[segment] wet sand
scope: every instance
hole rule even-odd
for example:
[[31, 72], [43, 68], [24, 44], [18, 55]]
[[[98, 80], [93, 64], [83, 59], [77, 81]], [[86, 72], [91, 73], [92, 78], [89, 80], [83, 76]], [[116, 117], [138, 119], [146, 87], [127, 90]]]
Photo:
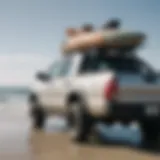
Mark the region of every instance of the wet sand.
[[27, 105], [7, 105], [1, 109], [0, 114], [0, 160], [86, 160], [96, 160], [100, 159], [117, 160], [122, 160], [126, 159], [135, 160], [160, 160], [160, 154], [156, 154], [147, 152], [144, 152], [140, 150], [122, 146], [102, 145], [91, 144], [85, 145], [80, 145], [72, 143], [69, 139], [66, 132], [55, 132], [51, 130], [54, 125], [50, 127], [50, 131], [33, 131], [30, 126], [30, 120], [28, 116]]

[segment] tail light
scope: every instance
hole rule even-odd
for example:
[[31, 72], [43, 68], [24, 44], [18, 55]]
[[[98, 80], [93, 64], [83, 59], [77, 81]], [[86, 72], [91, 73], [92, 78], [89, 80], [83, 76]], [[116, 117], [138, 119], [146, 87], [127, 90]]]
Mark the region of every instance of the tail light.
[[112, 100], [114, 97], [115, 96], [118, 94], [118, 90], [119, 88], [118, 84], [117, 79], [111, 79], [110, 81], [106, 83], [104, 90], [104, 97], [108, 100]]

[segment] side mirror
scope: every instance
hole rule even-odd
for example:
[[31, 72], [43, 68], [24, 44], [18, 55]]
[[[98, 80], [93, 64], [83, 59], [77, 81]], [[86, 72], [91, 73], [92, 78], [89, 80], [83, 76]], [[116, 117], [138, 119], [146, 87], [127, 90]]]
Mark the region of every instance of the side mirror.
[[46, 82], [50, 81], [51, 78], [50, 75], [44, 72], [39, 72], [36, 74], [36, 78], [41, 81]]

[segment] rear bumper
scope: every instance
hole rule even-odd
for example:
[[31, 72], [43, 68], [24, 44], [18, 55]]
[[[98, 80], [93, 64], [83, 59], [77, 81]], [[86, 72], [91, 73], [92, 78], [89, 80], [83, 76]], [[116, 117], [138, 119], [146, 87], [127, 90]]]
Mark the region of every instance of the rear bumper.
[[105, 106], [108, 108], [108, 112], [105, 116], [106, 119], [111, 118], [109, 119], [124, 120], [133, 120], [137, 121], [142, 120], [155, 119], [159, 119], [160, 121], [160, 103], [156, 103], [140, 104], [124, 103], [126, 104], [113, 102], [108, 106], [109, 105]]

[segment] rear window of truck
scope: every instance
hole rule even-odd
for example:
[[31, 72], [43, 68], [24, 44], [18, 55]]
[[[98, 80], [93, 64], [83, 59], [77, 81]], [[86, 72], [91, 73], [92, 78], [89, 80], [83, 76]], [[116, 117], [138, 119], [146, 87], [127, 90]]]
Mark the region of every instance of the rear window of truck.
[[119, 72], [126, 72], [135, 73], [139, 73], [141, 70], [142, 69], [141, 64], [138, 60], [130, 58], [111, 57], [101, 56], [90, 56], [88, 55], [84, 57], [81, 66], [81, 73], [88, 72], [96, 72], [108, 70], [113, 70]]

